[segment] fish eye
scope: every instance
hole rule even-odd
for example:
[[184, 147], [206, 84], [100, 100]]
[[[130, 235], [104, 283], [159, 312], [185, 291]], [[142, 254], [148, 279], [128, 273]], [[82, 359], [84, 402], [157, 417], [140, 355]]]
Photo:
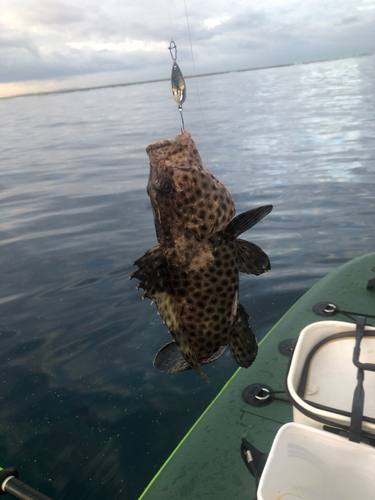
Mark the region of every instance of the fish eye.
[[160, 182], [160, 186], [165, 193], [169, 193], [172, 189], [172, 184], [170, 180], [166, 178], [162, 178]]

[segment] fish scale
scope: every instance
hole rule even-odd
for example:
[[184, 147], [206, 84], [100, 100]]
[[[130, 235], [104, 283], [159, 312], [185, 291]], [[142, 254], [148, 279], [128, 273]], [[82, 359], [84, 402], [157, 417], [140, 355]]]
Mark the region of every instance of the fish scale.
[[257, 352], [256, 338], [248, 323], [249, 317], [245, 309], [238, 301], [239, 271], [258, 275], [270, 270], [270, 258], [256, 245], [237, 237], [271, 213], [271, 205], [250, 210], [234, 218], [235, 206], [230, 193], [204, 166], [194, 142], [187, 131], [183, 130], [176, 138], [163, 140], [148, 146], [146, 150], [150, 160], [150, 173], [147, 189], [151, 201], [158, 243], [134, 263], [139, 268], [129, 277], [140, 279], [138, 286], [145, 290], [143, 297], [148, 297], [155, 303], [174, 340], [161, 349], [154, 360], [154, 365], [160, 372], [175, 373], [194, 368], [205, 380], [210, 381], [200, 367], [218, 359], [228, 345], [233, 358], [240, 366], [249, 367], [255, 359]]

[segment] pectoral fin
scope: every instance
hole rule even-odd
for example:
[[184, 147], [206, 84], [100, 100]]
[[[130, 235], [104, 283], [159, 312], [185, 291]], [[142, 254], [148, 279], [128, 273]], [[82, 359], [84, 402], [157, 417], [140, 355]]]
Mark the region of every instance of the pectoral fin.
[[272, 211], [273, 207], [272, 205], [267, 205], [250, 210], [239, 215], [232, 219], [228, 225], [225, 229], [225, 233], [229, 236], [231, 241], [232, 241], [244, 232], [248, 230], [259, 222], [267, 215]]
[[237, 259], [238, 263], [239, 271], [249, 274], [259, 275], [271, 269], [269, 258], [267, 254], [258, 246], [253, 243], [240, 239], [236, 239], [234, 243], [236, 247], [237, 253]]
[[247, 368], [254, 362], [258, 351], [258, 346], [256, 338], [248, 323], [249, 317], [244, 307], [239, 303], [235, 322], [232, 328], [231, 337], [229, 342], [229, 346], [231, 354], [236, 363], [242, 367]]

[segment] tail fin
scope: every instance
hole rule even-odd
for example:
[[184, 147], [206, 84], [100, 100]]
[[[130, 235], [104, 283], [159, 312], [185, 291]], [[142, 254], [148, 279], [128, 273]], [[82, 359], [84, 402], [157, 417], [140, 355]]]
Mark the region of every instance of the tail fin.
[[177, 328], [173, 329], [172, 334], [175, 340], [176, 345], [179, 351], [186, 363], [200, 375], [205, 381], [209, 383], [210, 379], [204, 373], [201, 369], [200, 365], [194, 352], [189, 344], [183, 325], [179, 325]]

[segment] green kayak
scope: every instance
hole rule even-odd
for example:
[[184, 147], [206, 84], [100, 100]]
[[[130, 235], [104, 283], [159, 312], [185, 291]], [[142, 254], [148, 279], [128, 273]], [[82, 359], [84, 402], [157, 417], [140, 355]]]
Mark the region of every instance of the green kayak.
[[[226, 500], [230, 499], [247, 500], [254, 498], [255, 482], [244, 464], [240, 452], [242, 437], [252, 443], [257, 449], [268, 452], [279, 429], [285, 424], [293, 421], [293, 407], [285, 393], [284, 381], [288, 367], [290, 351], [301, 331], [310, 324], [321, 321], [334, 321], [355, 323], [358, 315], [366, 316], [366, 325], [375, 326], [375, 252], [352, 260], [335, 269], [322, 279], [299, 300], [270, 331], [261, 342], [257, 359], [253, 366], [247, 370], [240, 367], [186, 435], [141, 495], [140, 500], [192, 500], [205, 499]], [[272, 397], [268, 404], [249, 404], [255, 383], [271, 389]], [[258, 400], [266, 399], [268, 393], [258, 393]], [[319, 316], [319, 307], [328, 311]]]

